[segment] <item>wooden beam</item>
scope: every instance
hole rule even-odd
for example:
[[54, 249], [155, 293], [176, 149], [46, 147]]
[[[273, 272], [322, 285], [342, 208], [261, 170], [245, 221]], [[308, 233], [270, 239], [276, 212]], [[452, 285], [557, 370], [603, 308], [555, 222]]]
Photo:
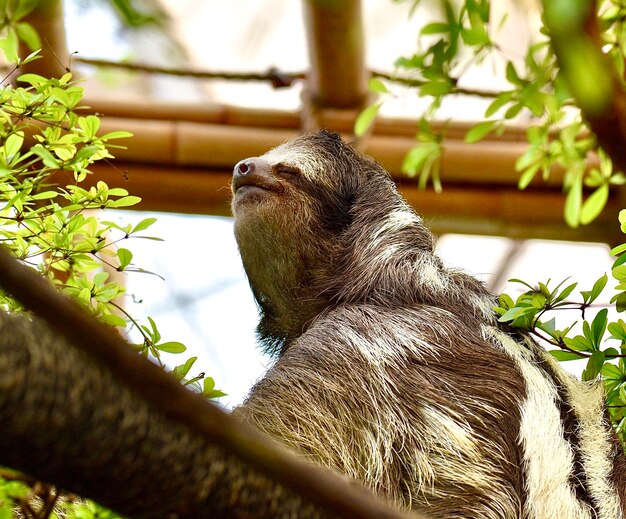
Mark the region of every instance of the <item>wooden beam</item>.
[[310, 100], [314, 106], [321, 108], [361, 108], [367, 100], [363, 20], [360, 0], [304, 0], [304, 14], [310, 63], [307, 88]]
[[[426, 217], [437, 234], [451, 232], [508, 236], [514, 238], [533, 238], [585, 240], [613, 243], [617, 240], [615, 218], [622, 205], [617, 198], [621, 191], [613, 192], [607, 209], [595, 224], [571, 230], [563, 222], [563, 200], [560, 172], [556, 171], [549, 183], [535, 182], [523, 193], [516, 188], [519, 175], [514, 166], [516, 159], [526, 148], [522, 130], [515, 129], [501, 137], [491, 137], [470, 146], [463, 141], [466, 125], [451, 126], [442, 161], [443, 195], [418, 190], [417, 179], [408, 179], [401, 169], [404, 156], [417, 142], [406, 129], [409, 125], [394, 127], [389, 120], [381, 119], [374, 134], [367, 139], [365, 151], [375, 157], [393, 176], [410, 202]], [[115, 186], [124, 186], [145, 200], [138, 209], [221, 215], [229, 215], [229, 187], [231, 168], [242, 158], [259, 155], [298, 134], [296, 117], [283, 112], [264, 112], [234, 109], [215, 110], [207, 108], [203, 114], [182, 111], [188, 120], [177, 120], [174, 110], [157, 105], [153, 112], [136, 113], [142, 118], [126, 119], [104, 116], [101, 132], [128, 128], [136, 137], [125, 142], [129, 150], [113, 150], [119, 159], [107, 165], [98, 165], [93, 168], [100, 178]], [[232, 121], [247, 122], [248, 126], [233, 126]], [[148, 118], [152, 113], [162, 117], [157, 120]], [[329, 111], [326, 116], [337, 117], [337, 112]], [[263, 116], [268, 126], [262, 126]], [[206, 118], [214, 122], [201, 122]]]
[[[70, 64], [70, 55], [67, 49], [63, 12], [63, 0], [46, 0], [39, 1], [34, 9], [24, 20], [32, 24], [42, 39], [42, 49], [41, 54], [42, 58], [21, 66], [21, 73], [34, 73], [46, 77], [59, 77], [66, 73]], [[32, 52], [22, 44], [20, 48], [20, 54], [23, 58]]]
[[[273, 109], [260, 109], [208, 103], [204, 104], [181, 102], [127, 100], [120, 98], [95, 98], [87, 96], [84, 101], [86, 112], [99, 114], [105, 117], [113, 117], [157, 121], [195, 122], [239, 126], [301, 130], [301, 120], [299, 112]], [[373, 134], [378, 135], [414, 137], [417, 130], [416, 120], [409, 118], [387, 117], [378, 117], [373, 125]], [[347, 133], [352, 131], [353, 125], [352, 111], [326, 108], [323, 113], [320, 121], [324, 127], [337, 131]], [[488, 135], [484, 142], [526, 142], [526, 127], [519, 125], [508, 125], [502, 135]], [[432, 123], [434, 131], [445, 131], [446, 136], [453, 139], [463, 139], [467, 130], [475, 124], [468, 122], [452, 122]]]
[[[615, 243], [619, 233], [614, 216], [621, 207], [617, 193], [612, 193], [606, 210], [593, 224], [575, 229], [568, 228], [563, 219], [564, 197], [559, 189], [531, 188], [522, 193], [513, 186], [445, 184], [441, 195], [429, 190], [420, 190], [414, 181], [405, 179], [398, 183], [401, 193], [437, 234], [453, 233], [495, 235], [519, 239], [531, 238], [587, 241]], [[141, 210], [230, 216], [230, 189], [231, 169], [217, 169], [152, 166], [118, 161], [109, 164], [101, 163], [91, 167], [95, 174], [86, 181], [88, 185], [102, 179], [111, 187], [123, 187], [143, 199], [134, 209]], [[73, 182], [70, 173], [61, 173], [54, 180], [62, 185]]]
[[[295, 129], [234, 126], [230, 125], [166, 120], [126, 119], [106, 117], [102, 122], [102, 133], [123, 128], [134, 133], [134, 138], [123, 142], [129, 149], [112, 151], [121, 160], [146, 164], [167, 165], [178, 167], [231, 168], [242, 158], [257, 156], [299, 134]], [[502, 185], [516, 185], [520, 174], [515, 169], [515, 162], [528, 145], [523, 141], [489, 139], [473, 144], [467, 144], [461, 139], [450, 138], [446, 140], [442, 163], [442, 177], [444, 182]], [[363, 151], [374, 157], [394, 176], [400, 179], [407, 178], [401, 169], [406, 153], [417, 144], [413, 136], [373, 134], [367, 140]], [[547, 185], [559, 185], [561, 180], [560, 172], [556, 171]]]

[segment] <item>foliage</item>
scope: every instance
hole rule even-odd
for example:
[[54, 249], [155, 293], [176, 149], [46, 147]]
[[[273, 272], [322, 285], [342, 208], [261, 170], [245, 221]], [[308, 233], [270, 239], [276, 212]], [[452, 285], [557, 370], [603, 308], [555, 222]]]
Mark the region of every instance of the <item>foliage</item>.
[[[574, 78], [567, 77], [557, 61], [550, 39], [550, 32], [543, 26], [523, 56], [514, 56], [507, 52], [506, 35], [500, 30], [505, 20], [492, 20], [490, 0], [441, 0], [441, 18], [422, 27], [419, 34], [420, 50], [411, 55], [398, 58], [395, 63], [398, 77], [430, 102], [419, 122], [416, 147], [405, 157], [403, 169], [407, 174], [419, 176], [420, 185], [424, 187], [431, 178], [436, 190], [440, 190], [439, 164], [448, 127], [433, 124], [444, 101], [454, 95], [480, 96], [492, 99], [484, 113], [484, 120], [474, 125], [466, 132], [465, 141], [473, 144], [492, 133], [502, 134], [510, 123], [522, 117], [531, 121], [527, 129], [528, 149], [517, 161], [516, 168], [520, 173], [519, 186], [523, 190], [538, 176], [546, 180], [560, 167], [564, 172], [563, 185], [566, 196], [564, 215], [566, 222], [573, 227], [591, 222], [600, 214], [608, 199], [610, 186], [623, 185], [626, 181], [623, 172], [614, 170], [611, 159], [599, 149], [598, 142], [573, 99], [580, 100], [580, 94], [591, 103], [599, 97], [607, 98], [606, 74], [592, 73], [589, 68], [595, 63], [588, 52], [571, 52], [574, 61], [567, 70], [580, 71]], [[606, 0], [598, 2], [602, 47], [614, 62], [619, 77], [623, 78], [626, 47], [626, 7], [621, 1]], [[477, 91], [463, 87], [464, 78], [472, 68], [486, 61], [502, 64], [499, 72], [510, 87], [502, 91]], [[355, 127], [356, 134], [364, 134], [386, 97], [395, 96], [393, 82], [375, 78], [370, 81], [370, 90], [379, 96], [379, 100], [362, 113]], [[567, 20], [575, 9], [581, 9], [578, 2], [545, 2], [564, 9], [553, 14]], [[409, 2], [413, 13], [421, 2], [417, 0], [392, 0], [397, 3]], [[567, 40], [572, 42], [576, 31], [568, 31]], [[592, 88], [577, 88], [581, 83]]]
[[[145, 272], [133, 263], [133, 255], [127, 244], [136, 239], [158, 239], [144, 234], [157, 219], [147, 217], [134, 225], [121, 225], [103, 218], [110, 210], [134, 206], [141, 200], [122, 188], [110, 187], [103, 181], [92, 182], [90, 168], [95, 162], [112, 159], [111, 150], [122, 147], [116, 141], [132, 136], [127, 131], [100, 132], [100, 119], [94, 115], [81, 115], [83, 90], [68, 72], [60, 78], [47, 78], [34, 74], [16, 74], [20, 67], [38, 58], [38, 50], [22, 60], [17, 57], [18, 40], [22, 39], [29, 47], [39, 45], [39, 39], [31, 26], [22, 20], [37, 3], [31, 0], [9, 0], [0, 3], [0, 48], [16, 65], [0, 84], [0, 243], [11, 250], [15, 256], [38, 271], [62, 292], [84, 305], [96, 318], [125, 333], [135, 329], [140, 333], [142, 342], [134, 346], [139, 353], [152, 358], [165, 369], [161, 356], [165, 353], [178, 354], [186, 350], [182, 343], [163, 340], [154, 320], [150, 316], [145, 324], [135, 320], [123, 306], [124, 288], [117, 279], [128, 272]], [[0, 475], [0, 519], [11, 516], [13, 509], [28, 517], [66, 517], [71, 518], [118, 517], [92, 503], [57, 495], [54, 489], [3, 469]], [[183, 384], [191, 386], [209, 398], [222, 396], [213, 379], [200, 374], [190, 375], [197, 357], [191, 357], [173, 369], [173, 373]], [[20, 304], [0, 290], [0, 308], [4, 311], [17, 312], [22, 310]], [[8, 79], [15, 79], [17, 86], [10, 84]]]
[[[440, 191], [439, 165], [448, 126], [432, 125], [443, 102], [451, 95], [475, 95], [492, 98], [484, 113], [485, 119], [473, 125], [464, 136], [467, 143], [476, 143], [491, 133], [502, 134], [509, 123], [523, 114], [530, 122], [527, 132], [529, 148], [516, 162], [520, 189], [526, 188], [538, 175], [547, 181], [557, 165], [564, 170], [563, 188], [566, 194], [564, 219], [572, 227], [590, 223], [599, 215], [608, 200], [610, 187], [626, 183], [624, 172], [614, 170], [611, 158], [602, 148], [585, 117], [605, 110], [613, 89], [605, 57], [598, 48], [610, 58], [620, 88], [624, 86], [626, 46], [626, 5], [620, 1], [578, 2], [544, 1], [544, 20], [552, 25], [542, 25], [537, 40], [530, 43], [523, 57], [510, 56], [498, 31], [504, 20], [492, 20], [490, 0], [441, 0], [441, 19], [423, 26], [419, 32], [420, 50], [410, 56], [397, 58], [395, 65], [402, 80], [431, 101], [419, 121], [418, 143], [406, 156], [402, 169], [410, 175], [418, 175], [421, 188], [431, 177], [435, 190]], [[587, 362], [581, 378], [586, 381], [601, 379], [604, 384], [610, 417], [622, 444], [626, 446], [626, 321], [610, 317], [608, 307], [597, 310], [596, 301], [607, 285], [608, 277], [603, 274], [588, 291], [578, 291], [579, 297], [571, 299], [579, 284], [565, 280], [551, 288], [550, 281], [533, 285], [521, 280], [510, 280], [528, 289], [514, 301], [508, 294], [502, 294], [495, 309], [501, 322], [523, 330], [551, 347], [550, 353], [559, 361], [582, 359]], [[499, 92], [474, 91], [463, 87], [463, 76], [473, 67], [487, 59], [503, 61], [502, 73], [510, 88]], [[394, 96], [393, 82], [372, 78], [368, 87], [380, 98], [361, 114], [354, 127], [357, 134], [365, 134], [387, 96]], [[610, 251], [617, 256], [611, 274], [618, 282], [611, 302], [618, 313], [626, 310], [626, 243]], [[581, 313], [580, 335], [575, 322], [558, 329], [555, 312], [570, 309]], [[598, 29], [595, 42], [585, 35], [587, 10], [594, 5], [598, 13], [591, 13]], [[392, 0], [397, 3], [409, 1], [413, 14], [421, 0]], [[626, 233], [626, 209], [619, 216], [622, 231]]]
[[[408, 174], [418, 175], [421, 188], [431, 179], [436, 190], [441, 190], [438, 167], [448, 127], [433, 124], [444, 101], [451, 95], [477, 95], [490, 98], [483, 120], [473, 125], [464, 136], [467, 143], [476, 143], [491, 133], [502, 134], [508, 124], [523, 114], [530, 122], [527, 132], [529, 147], [517, 160], [516, 167], [520, 174], [519, 189], [525, 189], [538, 175], [547, 181], [557, 165], [564, 170], [565, 220], [572, 227], [591, 222], [600, 214], [608, 199], [610, 186], [626, 184], [624, 172], [614, 170], [611, 158], [600, 145], [584, 116], [598, 112], [612, 96], [612, 88], [603, 55], [590, 46], [595, 43], [609, 58], [623, 84], [626, 49], [626, 5], [622, 2], [606, 0], [597, 3], [598, 41], [591, 42], [586, 38], [584, 26], [586, 11], [591, 2], [545, 2], [544, 20], [552, 21], [551, 31], [543, 24], [536, 41], [530, 43], [523, 57], [512, 57], [505, 50], [506, 42], [499, 39], [498, 30], [504, 20], [492, 20], [490, 0], [463, 0], [456, 3], [442, 0], [442, 19], [424, 25], [420, 31], [420, 51], [396, 61], [397, 73], [430, 103], [419, 121], [418, 143], [407, 155], [403, 167]], [[596, 303], [609, 281], [605, 274], [588, 290], [577, 291], [578, 283], [565, 280], [552, 287], [550, 281], [534, 285], [518, 279], [511, 280], [527, 289], [514, 301], [508, 294], [502, 294], [495, 309], [501, 322], [529, 333], [551, 349], [550, 353], [559, 361], [583, 360], [587, 363], [581, 376], [584, 381], [603, 380], [610, 417], [622, 444], [626, 446], [626, 322], [612, 315], [626, 310], [626, 243], [610, 251], [616, 257], [611, 274], [617, 283], [612, 301], [615, 312]], [[503, 61], [502, 73], [510, 88], [499, 92], [473, 91], [463, 87], [463, 76], [473, 67], [488, 58]], [[394, 95], [393, 82], [372, 78], [369, 87], [381, 98], [361, 114], [354, 129], [362, 135], [374, 119], [386, 97]], [[563, 309], [580, 311], [581, 322], [558, 327], [555, 314]], [[622, 231], [626, 233], [626, 209], [619, 216]], [[560, 38], [564, 39], [565, 49], [556, 58]], [[412, 12], [420, 5], [419, 0], [410, 0]]]

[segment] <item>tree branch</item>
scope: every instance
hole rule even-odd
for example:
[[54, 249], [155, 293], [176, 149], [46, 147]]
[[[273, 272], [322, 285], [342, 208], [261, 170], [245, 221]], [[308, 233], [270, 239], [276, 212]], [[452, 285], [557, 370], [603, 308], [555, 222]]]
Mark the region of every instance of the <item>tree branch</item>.
[[74, 61], [82, 64], [100, 67], [114, 68], [124, 70], [153, 74], [159, 74], [194, 78], [199, 79], [221, 79], [233, 81], [269, 81], [274, 88], [284, 88], [292, 86], [293, 82], [306, 77], [305, 73], [293, 73], [283, 72], [273, 67], [264, 73], [260, 72], [243, 72], [239, 73], [222, 71], [201, 71], [186, 69], [164, 67], [133, 63], [129, 63], [97, 59], [79, 57], [75, 56]]
[[[132, 517], [165, 517], [175, 513], [179, 518], [226, 517], [270, 517], [297, 512], [299, 517], [408, 518], [406, 514], [392, 509], [352, 480], [308, 463], [185, 387], [157, 366], [136, 354], [120, 336], [87, 314], [83, 308], [61, 295], [44, 279], [14, 259], [8, 251], [0, 247], [0, 285], [48, 323], [50, 329], [14, 316], [0, 314], [0, 421], [4, 426], [0, 439], [0, 462], [94, 499]], [[68, 345], [50, 332], [51, 328], [71, 341]]]

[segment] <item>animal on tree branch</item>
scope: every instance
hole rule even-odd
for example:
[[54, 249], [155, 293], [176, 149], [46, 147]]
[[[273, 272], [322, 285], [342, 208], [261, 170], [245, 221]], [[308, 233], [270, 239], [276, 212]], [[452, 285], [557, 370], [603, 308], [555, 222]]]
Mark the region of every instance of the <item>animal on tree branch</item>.
[[434, 238], [411, 207], [401, 198], [389, 176], [375, 161], [357, 153], [334, 134], [325, 131], [290, 141], [260, 157], [243, 160], [236, 166], [233, 179], [235, 232], [246, 272], [262, 316], [257, 330], [261, 343], [277, 360], [236, 414], [315, 461], [357, 479], [401, 507], [424, 510], [432, 518], [621, 518], [626, 508], [624, 455], [606, 417], [601, 384], [583, 384], [564, 372], [555, 360], [528, 336], [498, 323], [493, 310], [494, 298], [474, 277], [446, 268], [434, 253]]
[[[377, 495], [401, 508], [420, 510], [432, 518], [623, 519], [626, 499], [624, 454], [606, 419], [601, 385], [576, 381], [528, 336], [498, 322], [492, 310], [494, 299], [476, 279], [445, 267], [434, 253], [434, 239], [419, 217], [400, 196], [389, 176], [376, 162], [356, 152], [333, 133], [324, 131], [295, 139], [259, 157], [243, 160], [235, 168], [232, 185], [235, 232], [248, 278], [262, 315], [257, 332], [262, 346], [275, 356], [275, 363], [233, 414], [313, 461], [364, 483]], [[187, 399], [163, 381], [156, 385], [177, 395], [155, 394], [146, 371], [134, 382], [118, 357], [96, 354], [105, 364], [72, 349], [40, 324], [5, 316], [0, 323], [0, 461], [101, 501], [135, 517], [314, 517], [331, 515], [356, 516], [327, 504], [341, 498], [332, 494], [321, 509], [319, 494], [275, 470], [254, 466], [254, 453], [240, 454], [246, 435], [211, 410], [211, 417], [233, 434], [200, 434], [202, 418], [190, 412], [200, 407], [175, 405]], [[55, 328], [81, 327], [80, 320], [54, 319], [62, 309], [41, 298], [35, 306]], [[5, 264], [0, 260], [0, 283], [8, 289]], [[91, 340], [86, 332], [72, 337], [78, 343]], [[10, 291], [17, 292], [25, 284], [14, 278]]]

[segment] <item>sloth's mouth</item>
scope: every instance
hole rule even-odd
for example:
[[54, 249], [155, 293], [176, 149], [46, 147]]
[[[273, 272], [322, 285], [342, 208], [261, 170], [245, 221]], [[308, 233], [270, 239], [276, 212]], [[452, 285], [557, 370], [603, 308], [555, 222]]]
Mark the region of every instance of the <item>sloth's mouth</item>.
[[280, 184], [268, 182], [251, 176], [244, 176], [242, 177], [236, 177], [233, 179], [232, 186], [233, 193], [238, 196], [250, 193], [268, 193], [272, 192], [276, 193], [281, 191], [282, 187]]

